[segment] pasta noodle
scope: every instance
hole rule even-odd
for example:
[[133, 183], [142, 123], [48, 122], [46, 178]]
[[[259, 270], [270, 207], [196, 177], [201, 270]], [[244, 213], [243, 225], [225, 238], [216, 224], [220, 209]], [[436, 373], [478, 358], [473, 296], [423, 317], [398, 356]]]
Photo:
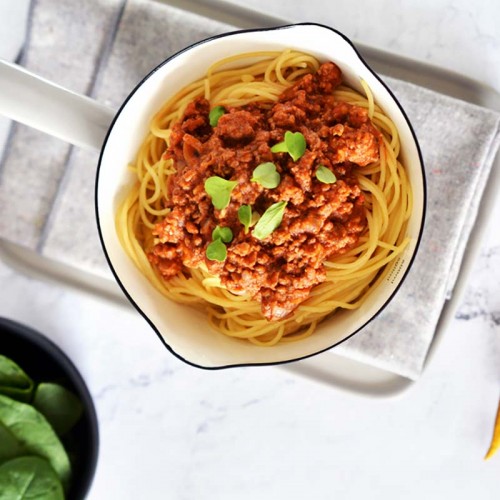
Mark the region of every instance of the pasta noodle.
[[182, 89], [167, 101], [152, 119], [149, 132], [130, 167], [136, 178], [136, 182], [119, 208], [116, 219], [116, 227], [122, 246], [138, 268], [163, 295], [172, 300], [201, 308], [207, 313], [209, 322], [216, 330], [228, 336], [247, 340], [257, 345], [271, 346], [279, 342], [295, 341], [311, 335], [322, 320], [338, 309], [354, 309], [360, 307], [368, 295], [386, 278], [392, 264], [408, 243], [406, 225], [412, 210], [412, 193], [404, 167], [398, 159], [400, 147], [398, 132], [392, 121], [375, 102], [367, 82], [361, 81], [365, 96], [343, 84], [334, 91], [334, 99], [366, 108], [372, 123], [381, 133], [379, 162], [354, 170], [365, 197], [367, 228], [355, 246], [344, 253], [328, 259], [325, 263], [327, 279], [313, 288], [309, 296], [290, 317], [277, 321], [269, 321], [263, 316], [259, 303], [246, 295], [235, 295], [223, 287], [217, 277], [210, 275], [206, 269], [186, 269], [166, 282], [148, 260], [147, 253], [154, 243], [152, 230], [169, 212], [163, 201], [168, 198], [167, 179], [175, 170], [172, 161], [163, 159], [173, 124], [181, 118], [188, 104], [196, 98], [203, 97], [209, 100], [211, 106], [241, 106], [254, 102], [273, 104], [283, 91], [307, 73], [315, 73], [321, 64], [312, 56], [292, 50], [248, 53], [228, 58], [212, 65], [205, 76]]

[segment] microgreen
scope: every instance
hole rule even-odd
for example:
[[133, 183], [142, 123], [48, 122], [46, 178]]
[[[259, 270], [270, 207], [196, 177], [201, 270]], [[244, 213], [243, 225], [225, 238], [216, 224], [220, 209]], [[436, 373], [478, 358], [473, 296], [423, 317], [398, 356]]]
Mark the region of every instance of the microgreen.
[[212, 233], [212, 237], [213, 241], [218, 240], [216, 239], [221, 239], [222, 242], [227, 243], [231, 242], [233, 238], [233, 234], [230, 228], [228, 227], [224, 227], [216, 226]]
[[216, 209], [221, 210], [227, 207], [230, 201], [230, 196], [231, 192], [237, 184], [237, 181], [229, 181], [218, 176], [213, 176], [208, 178], [205, 182], [204, 186], [207, 193], [211, 198], [213, 204]]
[[319, 165], [317, 169], [315, 174], [317, 179], [321, 182], [327, 184], [331, 184], [336, 183], [337, 179], [335, 175], [330, 169], [323, 165]]
[[281, 201], [272, 205], [263, 213], [252, 232], [253, 236], [258, 239], [263, 239], [270, 235], [281, 224], [287, 201]]
[[225, 108], [222, 106], [215, 106], [217, 107], [212, 108], [209, 113], [209, 122], [212, 127], [216, 126], [221, 116], [223, 116], [226, 112]]
[[206, 257], [210, 260], [214, 260], [222, 262], [226, 259], [227, 255], [227, 251], [226, 247], [220, 238], [218, 238], [208, 245], [206, 251]]
[[295, 132], [287, 131], [284, 135], [284, 141], [276, 144], [271, 148], [271, 152], [275, 153], [280, 152], [288, 152], [294, 161], [297, 161], [305, 153], [306, 147], [306, 142], [305, 138], [301, 132]]
[[276, 165], [271, 162], [268, 162], [259, 164], [253, 171], [251, 182], [257, 182], [263, 186], [263, 187], [271, 189], [276, 188], [279, 184], [281, 179], [279, 174], [276, 169]]
[[226, 247], [224, 243], [230, 243], [233, 238], [233, 234], [231, 229], [227, 227], [216, 226], [212, 233], [212, 237], [213, 241], [207, 246], [206, 253], [206, 257], [210, 260], [216, 260], [221, 262], [225, 260], [227, 256], [227, 251]]
[[242, 205], [238, 210], [238, 218], [245, 228], [244, 232], [247, 234], [249, 230], [249, 228], [252, 222], [252, 210], [250, 205]]

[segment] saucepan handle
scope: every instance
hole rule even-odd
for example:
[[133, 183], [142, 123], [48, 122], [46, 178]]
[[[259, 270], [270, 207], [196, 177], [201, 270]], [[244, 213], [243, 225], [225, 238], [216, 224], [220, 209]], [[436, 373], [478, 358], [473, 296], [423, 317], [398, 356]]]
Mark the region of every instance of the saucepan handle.
[[30, 72], [18, 65], [0, 60], [0, 114], [19, 122], [59, 138], [71, 144], [88, 149], [100, 149], [103, 143], [107, 131], [116, 112], [108, 107], [102, 105], [90, 98], [68, 90]]

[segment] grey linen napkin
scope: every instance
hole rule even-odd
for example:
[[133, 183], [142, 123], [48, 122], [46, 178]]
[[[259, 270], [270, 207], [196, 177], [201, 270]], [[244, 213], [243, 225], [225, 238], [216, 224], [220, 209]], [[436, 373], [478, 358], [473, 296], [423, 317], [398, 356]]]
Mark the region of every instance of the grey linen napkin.
[[[338, 353], [413, 379], [420, 375], [443, 305], [452, 291], [481, 196], [499, 143], [500, 116], [493, 112], [395, 79], [386, 79], [405, 109], [417, 133], [424, 157], [428, 186], [427, 222], [419, 253], [412, 270], [397, 296], [377, 319], [356, 336], [336, 348]], [[148, 0], [117, 0], [81, 1], [35, 0], [31, 18], [30, 36], [24, 61], [27, 67], [74, 90], [91, 95], [101, 102], [117, 108], [141, 78], [167, 57], [191, 43], [234, 28], [216, 21]], [[20, 125], [15, 125], [0, 172], [0, 237], [28, 247], [45, 256], [94, 274], [110, 277], [97, 236], [93, 204], [94, 184], [98, 154], [78, 149]], [[85, 20], [76, 24], [73, 19]]]

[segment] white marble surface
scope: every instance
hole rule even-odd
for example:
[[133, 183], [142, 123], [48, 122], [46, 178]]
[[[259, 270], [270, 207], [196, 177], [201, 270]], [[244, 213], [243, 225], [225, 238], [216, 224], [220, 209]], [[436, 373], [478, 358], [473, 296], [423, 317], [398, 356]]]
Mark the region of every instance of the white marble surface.
[[[316, 499], [469, 498], [497, 499], [500, 491], [500, 455], [486, 463], [481, 461], [488, 444], [500, 389], [500, 238], [500, 199], [490, 217], [490, 235], [486, 237], [459, 309], [422, 378], [396, 399], [371, 399], [307, 380], [279, 368], [243, 369], [215, 372], [202, 371], [183, 364], [165, 351], [141, 318], [127, 307], [57, 283], [40, 281], [0, 263], [0, 315], [19, 320], [46, 333], [70, 355], [86, 379], [96, 402], [100, 425], [101, 447], [97, 473], [89, 496], [90, 500], [125, 499]], [[369, 0], [327, 2], [314, 0], [306, 2], [246, 0], [245, 4], [296, 20], [313, 20], [331, 24], [358, 41], [469, 74], [500, 90], [500, 4], [495, 1], [437, 0], [416, 2], [388, 0], [373, 2]]]

